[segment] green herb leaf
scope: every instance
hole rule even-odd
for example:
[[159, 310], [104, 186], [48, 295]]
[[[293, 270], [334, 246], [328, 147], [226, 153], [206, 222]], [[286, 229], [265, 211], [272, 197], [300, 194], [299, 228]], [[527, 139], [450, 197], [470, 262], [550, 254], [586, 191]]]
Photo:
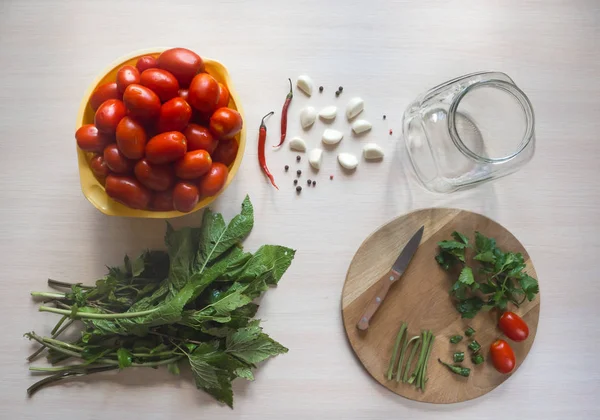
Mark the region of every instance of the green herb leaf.
[[470, 267], [464, 267], [460, 274], [458, 281], [463, 284], [467, 285], [471, 285], [475, 282], [472, 270]]
[[253, 365], [258, 363], [270, 357], [289, 352], [288, 349], [270, 338], [267, 334], [262, 333], [262, 328], [258, 326], [251, 327], [243, 328], [227, 336], [226, 343], [226, 352], [247, 363]]
[[466, 318], [469, 319], [474, 317], [482, 307], [484, 303], [479, 297], [470, 297], [472, 298], [465, 299], [458, 302], [457, 307], [458, 312], [460, 313], [462, 318]]
[[254, 381], [255, 379], [252, 370], [248, 367], [242, 367], [235, 369], [234, 373], [237, 377], [245, 379], [249, 381]]
[[531, 301], [534, 299], [536, 294], [539, 293], [539, 288], [538, 281], [534, 278], [526, 274], [520, 279], [519, 278], [519, 283], [525, 294], [528, 300]]
[[117, 351], [117, 357], [119, 365], [119, 368], [122, 369], [129, 367], [132, 365], [132, 354], [126, 349], [121, 347]]
[[466, 245], [468, 245], [469, 241], [467, 237], [461, 233], [456, 231], [455, 230], [452, 234], [452, 237], [458, 242], [460, 242]]
[[479, 261], [493, 263], [495, 262], [495, 256], [493, 252], [491, 251], [485, 251], [485, 252], [478, 254], [474, 257], [474, 259]]
[[479, 232], [475, 231], [475, 248], [477, 253], [479, 254], [496, 249], [496, 241], [483, 235]]
[[180, 375], [180, 371], [179, 362], [174, 362], [167, 364], [167, 368], [170, 373], [174, 375]]

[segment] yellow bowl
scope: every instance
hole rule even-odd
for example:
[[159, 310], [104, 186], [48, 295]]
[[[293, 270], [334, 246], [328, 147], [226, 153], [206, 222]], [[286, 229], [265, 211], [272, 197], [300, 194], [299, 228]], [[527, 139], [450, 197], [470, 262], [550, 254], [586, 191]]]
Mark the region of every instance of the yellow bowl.
[[[94, 154], [84, 152], [77, 147], [79, 172], [82, 191], [88, 201], [104, 214], [115, 216], [137, 217], [144, 218], [171, 218], [189, 214], [176, 211], [154, 211], [133, 209], [115, 201], [106, 194], [104, 187], [95, 177], [89, 166], [89, 161]], [[99, 76], [95, 79], [86, 92], [81, 102], [77, 118], [77, 129], [83, 125], [94, 123], [94, 112], [88, 104], [90, 96], [99, 85], [109, 82], [115, 81], [118, 69], [124, 65], [134, 65], [141, 56], [148, 55], [158, 56], [164, 49], [154, 49], [137, 51], [117, 60], [112, 64]], [[219, 61], [203, 58], [207, 72], [228, 88], [231, 97], [229, 107], [238, 111], [244, 121], [244, 116], [240, 101], [231, 81], [228, 71]], [[242, 130], [235, 139], [239, 144], [238, 152], [234, 162], [230, 165], [228, 177], [224, 187], [217, 195], [202, 199], [195, 207], [192, 212], [202, 209], [215, 200], [227, 187], [236, 175], [244, 153], [246, 140], [246, 126], [245, 121]]]

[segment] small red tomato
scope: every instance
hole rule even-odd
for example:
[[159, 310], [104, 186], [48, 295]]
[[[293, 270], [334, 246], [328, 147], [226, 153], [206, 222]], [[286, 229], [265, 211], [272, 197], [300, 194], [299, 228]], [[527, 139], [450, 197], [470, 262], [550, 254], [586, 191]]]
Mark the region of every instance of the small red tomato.
[[209, 196], [213, 196], [217, 194], [224, 186], [226, 182], [228, 174], [228, 168], [221, 163], [213, 163], [208, 173], [203, 176], [200, 180], [198, 186], [201, 196], [205, 197]]
[[217, 147], [218, 141], [213, 136], [207, 128], [190, 122], [183, 133], [186, 138], [188, 151], [199, 150], [205, 150], [211, 155]]
[[187, 89], [179, 89], [178, 94], [178, 96], [182, 98], [187, 102], [190, 103], [188, 102], [189, 98], [189, 90]]
[[173, 201], [173, 189], [167, 189], [169, 190], [155, 192], [151, 200], [150, 207], [151, 208], [156, 211], [170, 211], [174, 210]]
[[134, 172], [136, 177], [143, 185], [152, 190], [159, 191], [164, 191], [170, 188], [175, 183], [175, 177], [173, 169], [170, 165], [157, 165], [149, 163], [146, 159], [142, 159], [135, 164]]
[[122, 95], [127, 87], [132, 84], [140, 84], [140, 73], [136, 67], [129, 65], [127, 65], [120, 68], [117, 73], [116, 78], [117, 87], [120, 94]]
[[220, 92], [219, 99], [216, 108], [217, 109], [224, 107], [228, 107], [228, 106], [230, 99], [230, 93], [228, 89], [224, 84], [218, 83]]
[[105, 147], [113, 141], [113, 137], [108, 134], [97, 131], [99, 130], [92, 124], [87, 124], [82, 126], [76, 131], [75, 136], [78, 147], [84, 151], [98, 153], [102, 153]]
[[151, 56], [144, 56], [140, 58], [139, 58], [137, 62], [136, 63], [136, 67], [140, 74], [144, 72], [146, 70], [152, 68], [156, 68], [157, 66], [157, 61], [155, 57]]
[[146, 209], [150, 203], [151, 195], [150, 191], [143, 186], [134, 177], [110, 175], [106, 179], [105, 188], [107, 195], [117, 201], [129, 207], [136, 209]]
[[498, 326], [507, 337], [512, 340], [518, 342], [524, 341], [529, 336], [529, 330], [527, 325], [523, 319], [516, 314], [508, 311], [504, 312], [499, 321]]
[[101, 104], [95, 113], [94, 122], [95, 126], [101, 131], [110, 134], [114, 134], [117, 126], [121, 119], [125, 116], [127, 111], [123, 102], [117, 99], [109, 99]]
[[210, 130], [218, 139], [223, 140], [230, 139], [232, 138], [241, 131], [243, 123], [241, 116], [237, 111], [229, 108], [220, 108], [211, 115], [210, 122]]
[[493, 364], [497, 371], [504, 374], [509, 373], [513, 370], [516, 364], [516, 361], [514, 353], [512, 349], [506, 341], [499, 339], [491, 344], [490, 348], [490, 352]]
[[91, 159], [89, 164], [90, 168], [96, 177], [102, 179], [109, 175], [110, 171], [102, 155], [96, 155]]
[[157, 64], [159, 68], [166, 70], [173, 74], [177, 79], [181, 87], [184, 88], [188, 86], [196, 74], [204, 71], [204, 63], [200, 56], [190, 50], [183, 48], [172, 48], [161, 53], [157, 60]]
[[142, 72], [140, 84], [150, 89], [157, 94], [161, 101], [165, 102], [178, 96], [179, 88], [179, 84], [176, 78], [170, 73], [168, 71], [156, 68], [152, 68]]
[[206, 127], [209, 127], [211, 113], [204, 113], [197, 110], [193, 109], [193, 113], [192, 115], [191, 122], [192, 122], [198, 125]]
[[145, 148], [147, 140], [147, 135], [143, 126], [131, 117], [125, 116], [127, 117], [122, 118], [117, 127], [116, 134], [116, 142], [119, 149], [124, 156], [130, 159], [139, 159], [143, 157], [145, 153]]
[[162, 104], [160, 111], [157, 126], [158, 132], [174, 131], [178, 131], [182, 132], [187, 126], [192, 115], [192, 110], [190, 106], [183, 98], [176, 97]]
[[116, 82], [110, 82], [101, 85], [94, 91], [90, 97], [89, 101], [91, 108], [95, 111], [99, 108], [102, 103], [109, 99], [122, 99], [122, 95], [119, 94]]
[[229, 166], [234, 162], [238, 152], [239, 146], [238, 142], [234, 140], [220, 143], [212, 155], [213, 161], [222, 163], [227, 166]]
[[147, 119], [155, 117], [159, 114], [161, 105], [159, 97], [151, 90], [139, 84], [130, 84], [125, 90], [123, 97], [123, 101], [131, 116]]
[[173, 203], [175, 210], [182, 212], [190, 212], [195, 207], [199, 200], [199, 193], [198, 189], [194, 184], [187, 182], [178, 182], [174, 188], [173, 193]]
[[134, 164], [134, 162], [126, 158], [119, 150], [116, 144], [109, 144], [104, 150], [103, 156], [106, 163], [112, 172], [119, 173], [119, 174], [128, 173], [132, 171]]
[[178, 177], [184, 179], [195, 179], [201, 177], [211, 169], [212, 161], [210, 154], [205, 150], [196, 150], [194, 151], [188, 152], [180, 159], [175, 162], [175, 172]]
[[189, 87], [189, 104], [199, 111], [207, 113], [213, 112], [216, 109], [220, 94], [218, 82], [210, 75], [206, 73], [200, 73], [194, 77]]
[[182, 133], [175, 131], [168, 132], [159, 134], [150, 139], [146, 146], [146, 158], [150, 163], [159, 164], [164, 164], [172, 162], [184, 156], [187, 150], [186, 139]]

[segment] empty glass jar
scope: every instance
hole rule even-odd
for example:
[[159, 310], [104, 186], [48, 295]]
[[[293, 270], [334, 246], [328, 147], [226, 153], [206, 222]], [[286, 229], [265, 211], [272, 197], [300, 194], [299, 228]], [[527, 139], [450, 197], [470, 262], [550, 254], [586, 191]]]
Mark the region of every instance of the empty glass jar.
[[437, 192], [451, 192], [510, 174], [517, 170], [533, 157], [535, 145], [533, 109], [527, 97], [506, 74], [498, 72], [480, 72], [460, 77], [435, 87], [417, 98], [406, 110], [403, 120], [403, 134], [410, 159], [418, 178], [427, 189]]

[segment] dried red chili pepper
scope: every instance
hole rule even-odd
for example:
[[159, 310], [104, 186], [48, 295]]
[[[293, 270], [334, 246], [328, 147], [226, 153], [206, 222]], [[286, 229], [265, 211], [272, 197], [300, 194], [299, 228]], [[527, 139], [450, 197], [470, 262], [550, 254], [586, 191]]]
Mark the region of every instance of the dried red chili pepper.
[[280, 143], [275, 147], [279, 147], [283, 144], [286, 137], [287, 129], [287, 119], [288, 109], [290, 104], [293, 97], [292, 83], [290, 78], [288, 79], [290, 86], [290, 90], [286, 97], [282, 110], [281, 121], [281, 136]]
[[264, 120], [275, 113], [272, 111], [264, 116], [261, 121], [261, 124], [259, 129], [258, 146], [258, 156], [260, 165], [262, 170], [269, 179], [273, 186], [277, 189], [279, 189], [275, 183], [274, 179], [267, 166], [265, 156], [265, 146], [267, 131]]

